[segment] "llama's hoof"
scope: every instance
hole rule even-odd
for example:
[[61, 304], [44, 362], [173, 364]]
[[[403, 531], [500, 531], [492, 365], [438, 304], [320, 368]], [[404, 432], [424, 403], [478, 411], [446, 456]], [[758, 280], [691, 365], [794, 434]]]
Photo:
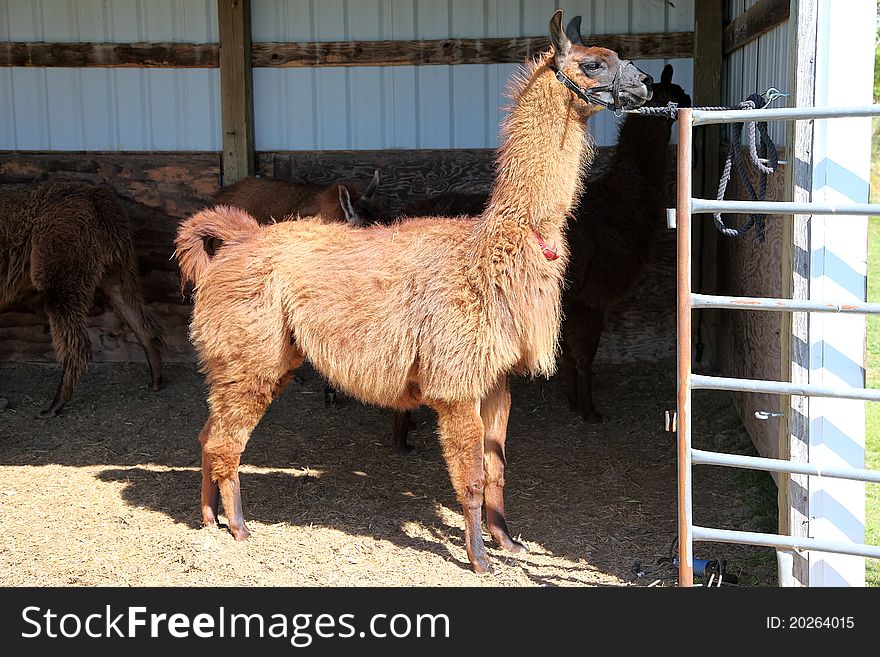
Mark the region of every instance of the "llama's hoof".
[[471, 564], [475, 573], [480, 574], [493, 574], [493, 568], [485, 554], [481, 556], [476, 556], [470, 559]]
[[403, 455], [407, 455], [411, 454], [415, 451], [414, 447], [405, 442], [401, 444], [399, 443], [395, 443], [395, 451], [399, 454]]
[[599, 424], [604, 422], [604, 417], [600, 413], [596, 412], [590, 413], [583, 413], [583, 419], [585, 423], [592, 424]]
[[38, 413], [35, 417], [35, 419], [48, 419], [56, 417], [58, 415], [59, 409], [54, 408], [50, 408], [42, 411]]
[[230, 527], [230, 530], [234, 537], [236, 541], [240, 542], [248, 539], [251, 533], [245, 525], [238, 527]]
[[151, 384], [150, 386], [150, 390], [155, 392], [161, 390], [163, 386], [163, 380], [164, 379], [160, 378], [158, 380], [154, 380]]
[[8, 402], [9, 401], [4, 398], [0, 398], [0, 412], [1, 412], [5, 411], [8, 406]]

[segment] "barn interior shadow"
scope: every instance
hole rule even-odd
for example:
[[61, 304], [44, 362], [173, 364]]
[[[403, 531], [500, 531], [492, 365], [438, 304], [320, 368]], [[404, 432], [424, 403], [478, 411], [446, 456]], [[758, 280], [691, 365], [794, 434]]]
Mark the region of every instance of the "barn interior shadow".
[[[513, 380], [513, 408], [509, 425], [506, 503], [511, 533], [568, 562], [551, 579], [542, 575], [531, 554], [513, 557], [493, 548], [493, 560], [509, 559], [538, 585], [564, 583], [566, 567], [575, 572], [582, 564], [629, 581], [634, 561], [649, 562], [666, 553], [675, 531], [675, 448], [673, 436], [662, 431], [663, 411], [673, 406], [674, 369], [668, 365], [597, 367], [597, 404], [607, 417], [602, 425], [588, 425], [569, 410], [558, 381]], [[391, 412], [344, 400], [337, 408], [323, 408], [321, 379], [306, 370], [303, 384], [290, 386], [272, 406], [256, 430], [243, 457], [242, 488], [246, 519], [269, 525], [328, 526], [354, 536], [368, 536], [403, 547], [431, 552], [468, 570], [456, 502], [435, 434], [433, 413], [425, 408], [416, 413], [417, 428], [409, 437], [415, 453], [402, 457], [391, 449]], [[51, 423], [39, 423], [25, 412], [40, 405], [17, 396], [18, 413], [0, 415], [0, 464], [13, 465], [107, 466], [96, 474], [103, 481], [124, 483], [121, 494], [127, 504], [157, 511], [184, 525], [199, 528], [199, 456], [197, 435], [206, 414], [201, 378], [192, 366], [173, 366], [163, 393], [145, 391], [138, 366], [94, 367], [78, 389], [79, 398], [66, 413]], [[53, 368], [40, 368], [27, 384], [48, 392], [57, 373]], [[729, 400], [717, 397], [714, 406], [731, 412]], [[422, 527], [420, 532], [405, 531], [409, 522]], [[124, 402], [114, 401], [125, 386]], [[459, 554], [451, 554], [449, 544], [456, 545]], [[30, 374], [33, 365], [18, 368]], [[712, 416], [711, 408], [697, 416]]]

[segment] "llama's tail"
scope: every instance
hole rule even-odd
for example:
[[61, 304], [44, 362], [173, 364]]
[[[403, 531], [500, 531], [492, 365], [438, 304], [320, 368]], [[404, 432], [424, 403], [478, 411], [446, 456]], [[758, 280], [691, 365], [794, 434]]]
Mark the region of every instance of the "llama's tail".
[[175, 242], [176, 249], [175, 253], [182, 275], [182, 288], [187, 282], [197, 285], [202, 274], [209, 263], [212, 254], [206, 249], [208, 241], [228, 245], [243, 242], [261, 228], [255, 218], [243, 210], [229, 206], [219, 205], [199, 212], [180, 224]]

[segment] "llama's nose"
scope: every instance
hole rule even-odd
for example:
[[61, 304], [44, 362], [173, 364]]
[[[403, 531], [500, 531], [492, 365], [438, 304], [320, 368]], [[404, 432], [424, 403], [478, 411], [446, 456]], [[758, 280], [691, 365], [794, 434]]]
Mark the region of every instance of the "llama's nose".
[[652, 76], [650, 74], [644, 73], [643, 73], [641, 77], [641, 81], [645, 86], [650, 88], [654, 81]]

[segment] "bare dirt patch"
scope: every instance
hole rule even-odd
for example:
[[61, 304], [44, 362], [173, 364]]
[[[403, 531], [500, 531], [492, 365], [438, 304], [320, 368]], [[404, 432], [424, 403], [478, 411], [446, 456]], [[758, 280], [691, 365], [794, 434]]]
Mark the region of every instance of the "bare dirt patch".
[[[475, 586], [647, 585], [675, 572], [667, 566], [655, 570], [657, 560], [668, 555], [676, 524], [676, 462], [674, 436], [662, 430], [663, 411], [674, 407], [674, 367], [665, 364], [598, 367], [596, 405], [607, 415], [604, 425], [586, 425], [568, 409], [558, 381], [515, 380], [508, 442], [507, 513], [513, 535], [520, 535], [531, 552], [515, 557], [490, 548], [496, 574], [478, 577], [469, 570], [463, 543], [463, 525], [436, 439], [433, 414], [425, 408], [417, 412], [412, 455], [400, 456], [391, 449], [391, 413], [347, 400], [331, 410], [323, 408], [321, 379], [305, 370], [303, 384], [290, 386], [268, 411], [243, 455], [242, 483], [245, 514], [253, 534], [249, 541], [237, 544], [226, 531], [199, 528], [199, 456], [197, 436], [206, 415], [202, 377], [192, 365], [169, 365], [163, 391], [148, 392], [145, 365], [94, 364], [81, 382], [71, 403], [57, 419], [33, 420], [53, 394], [59, 372], [55, 365], [8, 364], [0, 368], [0, 396], [9, 399], [9, 408], [0, 414], [0, 585], [308, 586], [312, 585]], [[698, 468], [694, 494], [696, 523], [740, 529], [768, 529], [759, 505], [767, 501], [766, 481], [718, 468]], [[726, 393], [696, 393], [695, 446], [751, 454], [752, 449]], [[767, 549], [698, 543], [696, 556], [724, 558], [746, 586], [775, 583], [775, 562]], [[651, 575], [636, 579], [631, 571], [637, 559]]]

